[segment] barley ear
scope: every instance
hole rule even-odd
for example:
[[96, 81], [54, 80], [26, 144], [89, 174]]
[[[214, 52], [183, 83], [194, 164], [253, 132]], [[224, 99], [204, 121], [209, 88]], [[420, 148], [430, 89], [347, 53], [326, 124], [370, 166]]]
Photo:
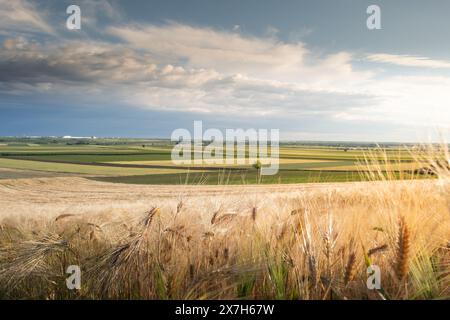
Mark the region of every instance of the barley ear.
[[399, 280], [403, 280], [406, 276], [408, 272], [408, 267], [410, 255], [410, 231], [403, 216], [399, 221], [398, 236], [397, 243], [396, 266], [396, 274]]
[[356, 274], [356, 256], [354, 252], [353, 252], [349, 255], [345, 269], [344, 276], [344, 285], [347, 286], [349, 282], [351, 282], [354, 278]]

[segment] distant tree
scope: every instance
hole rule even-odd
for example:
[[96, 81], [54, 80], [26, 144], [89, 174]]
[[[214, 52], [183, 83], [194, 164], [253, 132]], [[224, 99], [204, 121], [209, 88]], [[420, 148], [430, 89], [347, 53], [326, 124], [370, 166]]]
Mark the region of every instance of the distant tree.
[[257, 177], [258, 183], [259, 183], [261, 176], [261, 172], [262, 164], [260, 160], [259, 159], [253, 164], [253, 168], [257, 170]]
[[253, 168], [254, 168], [259, 171], [261, 169], [262, 165], [260, 160], [258, 160], [253, 164]]

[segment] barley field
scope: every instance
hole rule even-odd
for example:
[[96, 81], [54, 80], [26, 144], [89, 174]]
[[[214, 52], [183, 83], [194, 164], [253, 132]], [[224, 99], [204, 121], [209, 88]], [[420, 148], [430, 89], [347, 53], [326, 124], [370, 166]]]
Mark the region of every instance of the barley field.
[[[450, 173], [447, 167], [429, 161], [435, 179], [417, 179], [413, 177], [399, 181], [372, 167], [365, 182], [270, 185], [213, 186], [203, 185], [136, 185], [96, 181], [77, 176], [55, 176], [0, 180], [0, 299], [346, 299], [450, 299]], [[82, 273], [80, 290], [68, 290], [66, 286], [66, 270], [69, 265], [79, 265]], [[367, 268], [370, 264], [380, 267], [381, 288], [372, 290], [367, 287]]]

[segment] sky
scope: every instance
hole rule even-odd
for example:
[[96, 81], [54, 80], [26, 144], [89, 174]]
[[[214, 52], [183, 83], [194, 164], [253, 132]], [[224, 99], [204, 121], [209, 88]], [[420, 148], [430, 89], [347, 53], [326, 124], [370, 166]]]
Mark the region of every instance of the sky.
[[[442, 0], [423, 1], [417, 0], [378, 1], [350, 0], [328, 1], [217, 0], [121, 1], [51, 1], [0, 0], [0, 136], [47, 136], [154, 137], [167, 138], [177, 128], [193, 129], [193, 121], [202, 119], [204, 128], [233, 129], [279, 129], [282, 140], [321, 140], [332, 141], [407, 142], [450, 139], [450, 1]], [[66, 29], [67, 8], [71, 3], [81, 7], [81, 30]], [[381, 30], [369, 30], [366, 25], [368, 5], [377, 4], [381, 10]]]

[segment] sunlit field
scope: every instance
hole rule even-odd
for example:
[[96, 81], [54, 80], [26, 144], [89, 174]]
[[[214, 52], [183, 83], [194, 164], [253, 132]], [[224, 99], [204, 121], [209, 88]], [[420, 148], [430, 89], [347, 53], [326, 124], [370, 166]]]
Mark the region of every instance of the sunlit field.
[[[275, 183], [250, 183], [243, 178], [241, 185], [227, 184], [224, 180], [214, 183], [187, 183], [178, 177], [161, 185], [149, 184], [145, 174], [135, 175], [80, 171], [81, 175], [52, 172], [53, 165], [98, 167], [94, 165], [62, 163], [67, 154], [57, 154], [61, 163], [40, 161], [34, 153], [22, 157], [33, 157], [33, 161], [14, 155], [0, 160], [9, 164], [9, 175], [0, 180], [0, 299], [328, 299], [450, 299], [450, 185], [449, 156], [445, 146], [418, 150], [386, 151], [368, 150], [350, 151], [325, 149], [287, 150], [279, 153], [300, 158], [299, 166], [320, 158], [316, 165], [321, 166], [324, 162], [349, 161], [342, 172], [348, 175], [354, 165], [354, 182], [340, 182], [309, 179], [303, 184], [293, 180], [291, 184]], [[65, 271], [69, 265], [80, 265], [82, 272], [81, 290], [67, 291]], [[378, 266], [381, 274], [381, 289], [371, 290], [367, 286], [367, 268], [370, 264]], [[12, 172], [32, 172], [29, 167], [20, 167], [19, 161], [31, 166], [39, 162], [43, 166], [36, 170], [57, 175], [12, 178]], [[127, 168], [123, 170], [171, 170], [164, 168]], [[141, 177], [141, 184], [125, 179]], [[119, 168], [98, 166], [106, 170]], [[407, 163], [406, 171], [398, 170]], [[146, 153], [136, 157], [152, 157]]]
[[[358, 181], [362, 179], [361, 172], [375, 170], [392, 173], [399, 178], [410, 178], [415, 176], [415, 172], [425, 166], [411, 153], [419, 154], [423, 151], [400, 145], [390, 145], [386, 147], [379, 147], [372, 145], [335, 144], [322, 146], [318, 145], [284, 144], [279, 149], [279, 172], [272, 176], [259, 176], [253, 165], [259, 160], [264, 166], [268, 159], [245, 159], [245, 164], [175, 164], [171, 159], [172, 144], [167, 140], [143, 140], [109, 139], [86, 141], [69, 141], [62, 139], [45, 139], [41, 138], [21, 141], [8, 141], [0, 146], [0, 168], [14, 169], [25, 171], [56, 173], [69, 173], [73, 175], [80, 175], [102, 181], [135, 184], [208, 184], [212, 185], [245, 184], [253, 184], [257, 183], [272, 184], [318, 182], [335, 182]], [[376, 163], [368, 164], [367, 157]]]

